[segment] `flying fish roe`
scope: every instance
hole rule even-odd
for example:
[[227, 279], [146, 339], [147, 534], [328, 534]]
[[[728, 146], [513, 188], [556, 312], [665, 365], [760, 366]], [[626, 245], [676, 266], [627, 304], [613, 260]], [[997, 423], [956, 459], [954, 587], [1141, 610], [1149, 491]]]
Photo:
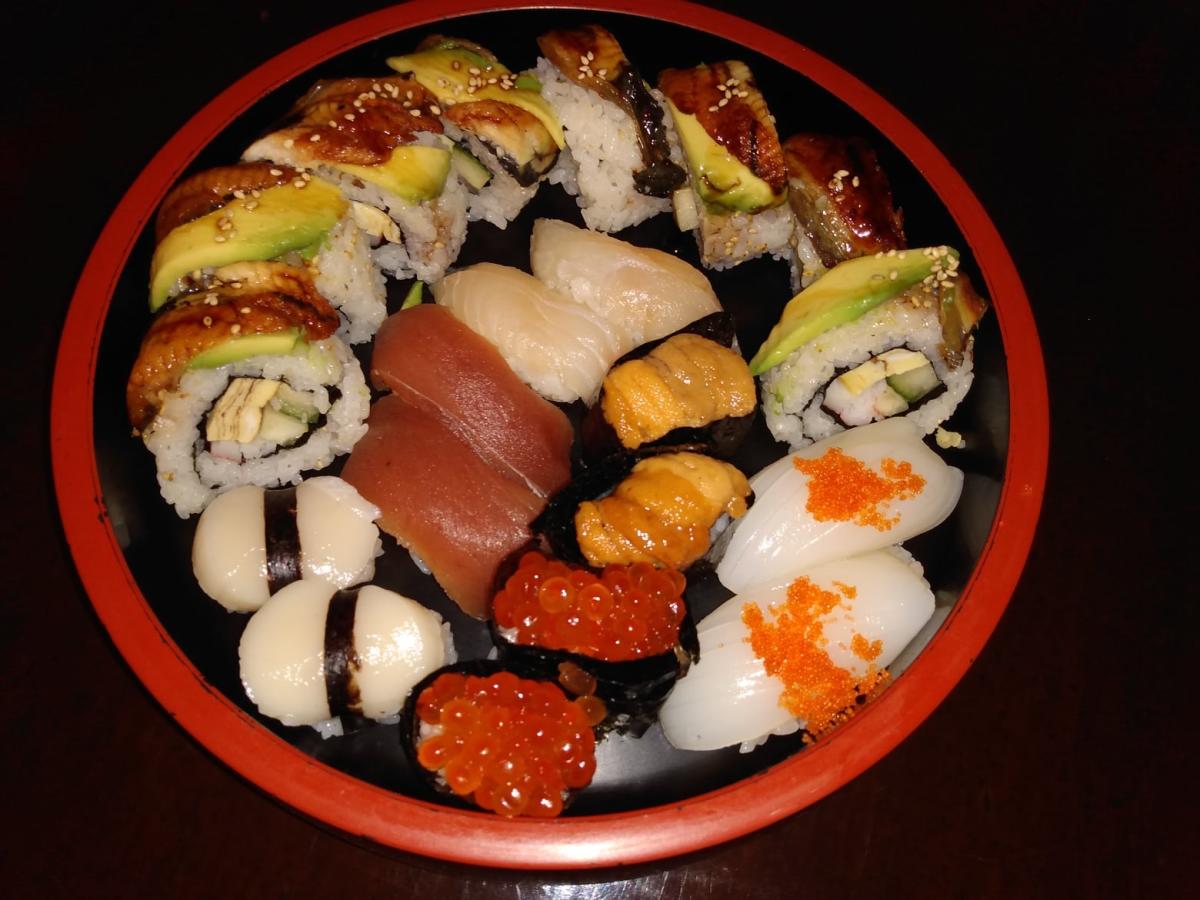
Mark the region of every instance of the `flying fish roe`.
[[440, 676], [420, 694], [416, 705], [422, 736], [418, 742], [417, 757], [422, 768], [439, 773], [451, 791], [503, 816], [553, 817], [561, 813], [566, 792], [590, 784], [596, 767], [593, 719], [604, 717], [603, 703], [592, 695], [571, 700], [552, 683], [521, 679], [507, 671], [484, 677], [449, 673]]
[[[857, 705], [879, 692], [890, 677], [887, 671], [870, 665], [865, 676], [857, 677], [834, 663], [826, 650], [828, 639], [824, 636], [822, 619], [852, 597], [853, 588], [836, 583], [837, 592], [825, 590], [803, 576], [790, 584], [785, 602], [771, 607], [772, 621], [768, 621], [758, 604], [746, 603], [742, 610], [742, 619], [749, 632], [747, 639], [769, 675], [778, 678], [785, 685], [779, 702], [790, 714], [804, 721], [809, 734], [817, 738], [854, 714]], [[856, 632], [851, 643], [851, 651], [869, 663], [882, 653], [882, 641], [870, 642]]]
[[647, 563], [607, 566], [600, 574], [583, 568], [574, 568], [533, 551], [523, 556], [518, 567], [495, 597], [491, 613], [499, 629], [515, 632], [514, 643], [570, 652], [609, 662], [627, 661], [669, 652], [676, 644], [685, 611], [683, 593], [687, 579], [676, 570], [658, 569]]
[[910, 499], [922, 491], [926, 483], [924, 478], [914, 473], [909, 462], [886, 458], [881, 461], [880, 472], [875, 471], [861, 461], [835, 447], [812, 459], [793, 457], [793, 466], [808, 477], [808, 495], [806, 509], [818, 521], [850, 521], [882, 531], [890, 530], [899, 520], [899, 515], [887, 516], [881, 508], [892, 501]]

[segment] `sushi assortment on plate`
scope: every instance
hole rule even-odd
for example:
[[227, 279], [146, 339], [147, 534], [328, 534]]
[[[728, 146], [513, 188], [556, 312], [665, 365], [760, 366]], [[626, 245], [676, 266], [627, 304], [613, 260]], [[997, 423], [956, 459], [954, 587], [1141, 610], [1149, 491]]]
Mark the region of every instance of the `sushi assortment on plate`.
[[[202, 593], [244, 619], [235, 649], [244, 696], [261, 717], [335, 741], [386, 728], [418, 776], [440, 796], [506, 815], [557, 816], [604, 771], [605, 747], [658, 735], [678, 751], [752, 750], [776, 734], [819, 740], [887, 687], [893, 663], [934, 617], [935, 594], [905, 542], [940, 525], [956, 507], [964, 475], [924, 440], [952, 415], [972, 385], [974, 332], [986, 309], [949, 246], [908, 247], [886, 174], [864, 140], [803, 133], [782, 139], [750, 66], [735, 59], [661, 70], [653, 87], [606, 27], [591, 25], [542, 33], [535, 66], [515, 72], [474, 39], [436, 34], [386, 59], [391, 71], [318, 81], [235, 162], [185, 177], [160, 205], [150, 277], [150, 322], [125, 387], [129, 421], [153, 455], [162, 497], [194, 525], [192, 568]], [[746, 264], [790, 269], [795, 293], [755, 298], [779, 320], [757, 349], [738, 342], [744, 299], [726, 304], [718, 273]], [[473, 228], [506, 229], [517, 219], [529, 227], [528, 265], [517, 255], [459, 261]], [[696, 265], [623, 229], [672, 213], [678, 234], [694, 233]], [[379, 562], [420, 571], [398, 592]], [[538, 214], [544, 191], [557, 195], [559, 215]], [[742, 450], [757, 426], [768, 457]]]

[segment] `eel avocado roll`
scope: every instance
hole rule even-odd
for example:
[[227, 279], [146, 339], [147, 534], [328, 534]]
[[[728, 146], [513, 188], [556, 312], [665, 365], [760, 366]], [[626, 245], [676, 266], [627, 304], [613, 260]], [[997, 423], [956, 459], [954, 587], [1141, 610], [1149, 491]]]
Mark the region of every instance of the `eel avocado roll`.
[[562, 128], [549, 104], [543, 99], [535, 76], [510, 72], [490, 51], [475, 42], [433, 34], [422, 41], [413, 53], [387, 58], [389, 67], [414, 79], [437, 99], [446, 135], [454, 141], [451, 162], [468, 189], [468, 220], [485, 220], [502, 229], [520, 213], [554, 165], [565, 142]]
[[383, 552], [376, 521], [381, 511], [361, 497], [353, 487], [338, 477], [321, 476], [307, 479], [298, 485], [269, 490], [249, 484], [218, 495], [199, 517], [192, 546], [192, 567], [202, 590], [231, 612], [253, 612], [282, 588], [302, 578], [324, 581], [341, 590], [373, 579], [375, 558]]
[[906, 248], [902, 213], [894, 207], [890, 185], [875, 152], [865, 140], [806, 133], [791, 136], [782, 145], [788, 175], [789, 201], [796, 220], [792, 266], [793, 290], [798, 291], [838, 263], [852, 258]]
[[681, 231], [695, 230], [703, 266], [724, 270], [766, 253], [781, 259], [790, 253], [794, 223], [787, 199], [787, 174], [774, 121], [747, 65], [739, 61], [726, 61], [684, 69], [666, 69], [660, 74], [658, 86], [663, 95], [689, 172], [689, 186], [673, 194], [676, 219]]
[[243, 159], [285, 165], [336, 184], [349, 198], [364, 205], [360, 218], [374, 236], [384, 241], [373, 253], [380, 268], [400, 279], [414, 277], [425, 282], [437, 281], [456, 258], [466, 234], [466, 191], [453, 173], [451, 143], [444, 135], [436, 99], [415, 80], [399, 76], [373, 78], [351, 78], [317, 82], [292, 109], [288, 124], [253, 143], [243, 154]]
[[289, 167], [262, 163], [245, 163], [202, 171], [180, 182], [165, 198], [156, 221], [156, 249], [152, 260], [150, 306], [153, 312], [181, 292], [205, 288], [223, 279], [221, 268], [237, 262], [275, 260], [308, 270], [317, 291], [336, 308], [343, 321], [336, 334], [350, 343], [368, 342], [386, 316], [386, 293], [383, 275], [371, 256], [370, 236], [359, 227], [358, 219], [374, 211], [348, 200], [336, 186]]
[[599, 571], [568, 565], [532, 550], [523, 554], [515, 571], [506, 580], [491, 602], [491, 626], [500, 659], [515, 669], [555, 680], [570, 694], [595, 695], [604, 701], [608, 713], [600, 728], [639, 736], [652, 724], [665, 698], [699, 655], [695, 628], [684, 594], [687, 579], [676, 569], [659, 569], [647, 563], [608, 566]]
[[690, 450], [673, 448], [671, 452], [653, 452], [610, 457], [584, 470], [572, 483], [554, 496], [532, 527], [544, 536], [559, 558], [600, 568], [644, 562], [659, 567], [683, 570], [705, 556], [730, 520], [744, 516], [753, 498], [747, 478], [734, 466]]
[[239, 643], [240, 678], [247, 695], [262, 714], [290, 726], [312, 726], [325, 738], [339, 736], [369, 720], [386, 723], [396, 723], [414, 686], [429, 673], [456, 659], [450, 629], [438, 614], [414, 600], [372, 584], [344, 591], [322, 581], [301, 579], [272, 595], [248, 622]]
[[754, 379], [736, 347], [733, 318], [729, 313], [715, 313], [697, 320], [668, 337], [643, 345], [619, 360], [603, 380], [598, 402], [590, 408], [582, 423], [583, 458], [593, 461], [608, 455], [651, 447], [683, 445], [704, 447], [715, 456], [731, 458], [750, 430], [757, 404]]
[[218, 271], [229, 281], [212, 281], [207, 288], [180, 295], [160, 310], [143, 341], [127, 383], [126, 400], [131, 424], [155, 456], [160, 490], [182, 518], [202, 511], [218, 492], [243, 484], [271, 486], [300, 482], [302, 472], [322, 469], [351, 449], [364, 432], [370, 396], [360, 366], [348, 346], [334, 336], [339, 317], [315, 289], [306, 271], [275, 262], [248, 262], [229, 265]]
[[401, 743], [412, 764], [438, 794], [469, 807], [490, 811], [505, 817], [555, 818], [568, 806], [577, 792], [591, 783], [596, 769], [596, 726], [604, 717], [604, 704], [594, 696], [571, 697], [552, 681], [523, 677], [492, 661], [473, 661], [447, 666], [426, 677], [411, 693], [401, 725]]
[[536, 69], [544, 97], [562, 123], [567, 147], [549, 178], [577, 198], [585, 224], [593, 230], [616, 232], [671, 209], [670, 196], [686, 182], [686, 175], [673, 153], [660, 96], [640, 77], [611, 33], [599, 25], [586, 25], [578, 28], [555, 30], [537, 38], [543, 56]]
[[959, 256], [952, 248], [941, 246], [881, 252], [840, 263], [789, 301], [780, 320], [750, 363], [751, 372], [762, 376], [762, 403], [766, 422], [776, 438], [798, 448], [848, 428], [896, 416], [908, 417], [925, 435], [933, 432], [957, 409], [973, 382], [973, 331], [988, 305], [973, 289], [967, 276], [959, 271]]

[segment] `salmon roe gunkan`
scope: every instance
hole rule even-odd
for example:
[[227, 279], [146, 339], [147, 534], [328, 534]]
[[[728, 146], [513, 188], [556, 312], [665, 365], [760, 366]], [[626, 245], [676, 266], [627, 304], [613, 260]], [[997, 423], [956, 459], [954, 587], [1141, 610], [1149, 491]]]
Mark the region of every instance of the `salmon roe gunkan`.
[[494, 598], [492, 613], [498, 628], [514, 633], [513, 642], [575, 653], [607, 662], [628, 661], [669, 652], [676, 643], [686, 607], [682, 596], [687, 579], [675, 569], [658, 569], [648, 563], [606, 566], [599, 574], [587, 569], [568, 566], [534, 551], [524, 554], [516, 571]]
[[447, 672], [421, 692], [415, 707], [422, 735], [417, 744], [417, 757], [421, 767], [440, 774], [451, 791], [487, 810], [508, 817], [525, 816], [550, 818], [561, 814], [566, 791], [583, 788], [591, 782], [596, 766], [595, 751], [596, 697], [570, 699], [552, 683], [522, 679], [507, 671], [488, 676], [474, 676]]

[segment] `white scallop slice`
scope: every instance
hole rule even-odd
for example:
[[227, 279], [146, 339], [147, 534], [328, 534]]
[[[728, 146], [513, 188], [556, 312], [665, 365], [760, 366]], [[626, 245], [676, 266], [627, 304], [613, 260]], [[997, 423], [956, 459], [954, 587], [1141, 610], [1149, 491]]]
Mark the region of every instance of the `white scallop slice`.
[[360, 667], [356, 675], [364, 717], [382, 719], [398, 715], [414, 685], [428, 674], [453, 660], [453, 649], [446, 646], [449, 642], [440, 615], [411, 599], [380, 587], [368, 585], [360, 589], [354, 624], [354, 643]]
[[[799, 571], [832, 560], [862, 554], [898, 543], [938, 525], [953, 511], [962, 489], [963, 472], [948, 465], [922, 442], [918, 429], [905, 419], [891, 419], [842, 432], [774, 462], [750, 479], [756, 502], [735, 528], [716, 571], [719, 579], [728, 589], [741, 593], [757, 585], [782, 584], [792, 580]], [[911, 463], [913, 473], [926, 480], [922, 490], [911, 498], [891, 501], [879, 509], [886, 516], [900, 519], [886, 531], [851, 521], [818, 521], [807, 509], [809, 479], [792, 464], [795, 458], [813, 459], [836, 447], [878, 472], [884, 459]]]
[[324, 674], [324, 643], [326, 614], [334, 589], [324, 582], [301, 580], [288, 585], [269, 598], [247, 623], [239, 645], [240, 675], [246, 694], [264, 715], [277, 719], [287, 725], [311, 725], [330, 718]]
[[300, 536], [303, 577], [320, 579], [342, 589], [368, 581], [374, 576], [374, 560], [383, 550], [375, 522], [381, 511], [363, 498], [353, 486], [337, 477], [320, 476], [306, 480], [297, 489], [297, 529]]
[[268, 600], [264, 530], [263, 488], [247, 484], [216, 496], [200, 516], [193, 541], [192, 556], [193, 569], [202, 590], [232, 612], [252, 612]]
[[[677, 684], [659, 713], [664, 736], [678, 749], [709, 750], [753, 742], [773, 733], [787, 733], [803, 725], [780, 704], [784, 683], [767, 674], [761, 660], [753, 653], [741, 615], [747, 603], [757, 604], [768, 618], [772, 618], [771, 606], [784, 604], [790, 582], [756, 590], [733, 597], [699, 623], [700, 659]], [[872, 663], [877, 667], [887, 667], [915, 637], [934, 612], [934, 598], [926, 580], [904, 561], [886, 550], [815, 566], [801, 573], [821, 589], [839, 592], [837, 584], [853, 586], [854, 594], [821, 619], [826, 651], [834, 664], [860, 677], [873, 664], [851, 652], [853, 635], [859, 634], [869, 642], [882, 641], [881, 653]]]

